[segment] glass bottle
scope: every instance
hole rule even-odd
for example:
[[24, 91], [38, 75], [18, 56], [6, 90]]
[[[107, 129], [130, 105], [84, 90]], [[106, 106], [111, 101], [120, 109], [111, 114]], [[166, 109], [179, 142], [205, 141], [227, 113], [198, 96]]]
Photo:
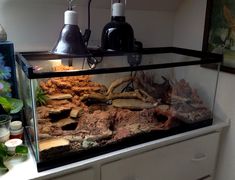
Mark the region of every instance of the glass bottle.
[[0, 115], [0, 142], [4, 142], [8, 140], [9, 140], [10, 134], [10, 123], [12, 119], [13, 118], [9, 115], [8, 115], [2, 114], [4, 115]]

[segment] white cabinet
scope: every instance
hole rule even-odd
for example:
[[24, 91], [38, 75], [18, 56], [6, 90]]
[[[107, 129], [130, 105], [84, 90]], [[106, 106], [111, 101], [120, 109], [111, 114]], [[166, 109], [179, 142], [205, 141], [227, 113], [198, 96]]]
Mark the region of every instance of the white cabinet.
[[114, 161], [108, 160], [104, 162], [101, 161], [97, 163], [91, 164], [91, 168], [84, 170], [78, 170], [72, 173], [58, 176], [52, 179], [59, 180], [76, 180], [74, 179], [83, 180], [213, 180], [213, 177], [219, 141], [220, 132], [214, 132], [205, 135], [166, 145], [158, 148], [154, 148], [143, 153], [135, 154], [131, 156], [120, 156], [121, 159]]
[[155, 180], [159, 179], [160, 180], [209, 180], [213, 179], [213, 174], [217, 152], [219, 140], [219, 133], [215, 132], [207, 135], [202, 136], [185, 141], [166, 146], [156, 149], [137, 155], [127, 158], [122, 159], [117, 161], [105, 164], [101, 166], [101, 180]]
[[66, 174], [66, 175], [53, 178], [55, 180], [95, 180], [94, 177], [94, 170], [92, 169], [88, 169], [86, 170], [80, 171], [69, 174]]

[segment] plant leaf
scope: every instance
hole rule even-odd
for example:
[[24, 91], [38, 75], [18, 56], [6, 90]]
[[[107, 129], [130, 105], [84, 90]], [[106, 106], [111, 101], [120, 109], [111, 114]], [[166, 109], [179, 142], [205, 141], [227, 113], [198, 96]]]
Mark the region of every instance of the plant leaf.
[[3, 158], [1, 156], [0, 158], [0, 172], [6, 172], [10, 170], [4, 165], [4, 163]]
[[7, 157], [7, 147], [2, 143], [0, 143], [0, 158], [4, 158], [3, 159]]
[[6, 98], [7, 100], [11, 105], [11, 109], [10, 114], [14, 114], [19, 112], [23, 107], [23, 102], [22, 101], [18, 99], [6, 97], [8, 98]]
[[12, 108], [12, 106], [10, 102], [5, 98], [0, 96], [0, 103], [4, 110], [8, 113], [10, 113], [10, 112]]
[[19, 155], [27, 155], [28, 153], [28, 147], [23, 145], [19, 145], [21, 146], [17, 146], [15, 150], [15, 153]]
[[45, 105], [47, 102], [48, 98], [43, 90], [39, 87], [37, 87], [36, 92], [36, 101], [37, 105], [42, 106], [40, 105]]

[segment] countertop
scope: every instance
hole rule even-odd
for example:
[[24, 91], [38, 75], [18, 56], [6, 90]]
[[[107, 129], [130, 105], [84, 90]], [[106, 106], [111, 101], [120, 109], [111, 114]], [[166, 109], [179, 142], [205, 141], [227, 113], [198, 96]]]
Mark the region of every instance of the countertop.
[[54, 177], [73, 172], [77, 170], [83, 169], [94, 166], [96, 164], [100, 164], [112, 160], [122, 157], [129, 156], [134, 154], [141, 153], [153, 149], [167, 145], [172, 144], [206, 134], [216, 131], [220, 131], [226, 127], [228, 127], [230, 123], [229, 120], [223, 121], [215, 119], [212, 125], [202, 128], [175, 135], [141, 144], [109, 153], [92, 158], [62, 166], [52, 169], [41, 172], [38, 172], [35, 160], [31, 151], [30, 152], [27, 159], [23, 161], [18, 159], [14, 159], [5, 164], [10, 170], [6, 173], [2, 175], [0, 173], [0, 180], [10, 180], [15, 179], [19, 180], [36, 179], [50, 179]]

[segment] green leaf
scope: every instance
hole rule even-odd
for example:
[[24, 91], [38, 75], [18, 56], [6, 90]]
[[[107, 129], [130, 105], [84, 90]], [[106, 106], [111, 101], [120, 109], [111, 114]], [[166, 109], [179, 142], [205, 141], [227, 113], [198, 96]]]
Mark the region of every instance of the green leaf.
[[7, 152], [7, 147], [2, 143], [0, 143], [0, 172], [7, 172], [9, 170], [4, 164], [4, 159], [6, 159], [7, 155], [8, 157]]
[[11, 109], [12, 109], [12, 106], [10, 102], [5, 98], [0, 96], [0, 103], [5, 111], [8, 113], [10, 113]]
[[13, 114], [17, 113], [21, 110], [23, 106], [23, 102], [21, 100], [13, 98], [8, 97], [4, 97], [0, 96], [0, 103], [5, 111], [8, 113]]
[[37, 87], [36, 92], [36, 101], [37, 105], [41, 106], [42, 105], [46, 105], [48, 100], [48, 98], [44, 91], [39, 87]]
[[0, 172], [6, 172], [10, 170], [4, 165], [4, 161], [2, 157], [0, 157]]
[[17, 146], [15, 150], [16, 154], [13, 156], [8, 156], [8, 154], [7, 147], [2, 143], [0, 143], [0, 174], [3, 173], [5, 173], [9, 171], [9, 169], [5, 166], [4, 161], [7, 161], [14, 157], [15, 157], [15, 155], [18, 155], [22, 157], [27, 157], [28, 151], [28, 147], [23, 145]]
[[2, 143], [0, 143], [0, 158], [6, 159], [4, 158], [6, 158], [8, 154], [7, 151], [7, 147]]
[[19, 155], [27, 155], [28, 153], [28, 147], [23, 145], [19, 145], [21, 146], [17, 146], [15, 150], [15, 153]]
[[23, 107], [23, 102], [22, 101], [18, 99], [12, 98], [6, 97], [8, 98], [6, 98], [11, 105], [11, 109], [10, 114], [14, 114], [19, 112]]

